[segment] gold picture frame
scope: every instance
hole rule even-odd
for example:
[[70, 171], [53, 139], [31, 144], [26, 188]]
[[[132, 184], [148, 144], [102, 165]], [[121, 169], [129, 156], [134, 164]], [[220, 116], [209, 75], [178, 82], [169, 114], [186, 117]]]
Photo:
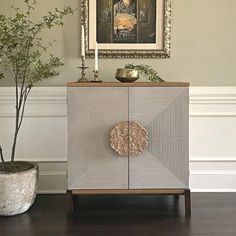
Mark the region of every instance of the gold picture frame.
[[[170, 58], [171, 38], [171, 0], [155, 0], [156, 12], [155, 27], [155, 42], [149, 43], [138, 42], [132, 43], [114, 43], [113, 41], [108, 43], [98, 42], [99, 46], [99, 57], [102, 58]], [[103, 34], [103, 31], [98, 34], [97, 29], [98, 27], [97, 14], [99, 14], [98, 9], [99, 3], [103, 3], [106, 1], [112, 6], [110, 7], [112, 14], [106, 13], [107, 20], [114, 19], [114, 4], [121, 0], [81, 0], [81, 25], [84, 25], [85, 31], [85, 49], [86, 57], [90, 58], [94, 58], [95, 54], [95, 43], [99, 37], [97, 36]], [[138, 29], [138, 24], [143, 25], [148, 21], [148, 10], [143, 11], [139, 9], [140, 11], [136, 10], [137, 20], [137, 27]], [[102, 29], [107, 29], [106, 25], [103, 22], [99, 24], [104, 24]], [[112, 30], [114, 25], [114, 21], [110, 23]], [[137, 6], [138, 6], [139, 2], [144, 0], [136, 0]], [[153, 11], [153, 8], [150, 8], [150, 11]], [[140, 32], [141, 35], [144, 32]]]

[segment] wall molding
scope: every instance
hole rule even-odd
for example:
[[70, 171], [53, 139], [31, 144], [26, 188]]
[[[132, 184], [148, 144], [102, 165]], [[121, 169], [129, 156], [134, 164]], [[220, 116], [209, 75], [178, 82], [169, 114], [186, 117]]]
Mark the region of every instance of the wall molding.
[[190, 117], [200, 117], [198, 118], [204, 117], [202, 118], [207, 117], [216, 117], [214, 118], [219, 117], [236, 117], [236, 112], [212, 112], [213, 113], [208, 112], [200, 113], [202, 112], [196, 113], [192, 113], [194, 112], [190, 113]]
[[[191, 87], [190, 90], [190, 151], [191, 155], [190, 159], [191, 189], [195, 192], [236, 192], [236, 151], [234, 142], [236, 130], [236, 93], [236, 87]], [[66, 193], [66, 160], [66, 130], [67, 110], [66, 87], [34, 87], [29, 97], [24, 121], [26, 130], [35, 129], [35, 124], [40, 124], [47, 125], [46, 130], [52, 133], [52, 137], [47, 135], [43, 129], [40, 138], [37, 142], [42, 145], [48, 145], [44, 153], [41, 153], [40, 149], [35, 151], [36, 147], [32, 147], [33, 158], [30, 158], [31, 152], [26, 153], [27, 149], [23, 147], [20, 151], [20, 159], [28, 160], [38, 162], [42, 168], [40, 175], [40, 193]], [[0, 143], [4, 142], [8, 150], [7, 139], [11, 138], [9, 118], [14, 118], [14, 98], [15, 90], [11, 87], [0, 87]], [[54, 134], [56, 138], [55, 143], [43, 143], [44, 139], [53, 137]], [[26, 132], [22, 132], [27, 143], [33, 138]], [[202, 136], [202, 129], [208, 134]], [[219, 145], [217, 140], [221, 140]], [[40, 132], [40, 129], [34, 132]], [[223, 150], [220, 154], [219, 150]], [[1, 135], [4, 134], [4, 139]]]
[[[66, 94], [67, 88], [65, 87], [33, 87], [30, 93], [30, 95], [28, 99], [28, 103], [33, 102], [43, 101], [45, 103], [51, 103], [54, 101], [61, 103], [59, 102], [64, 102], [66, 99]], [[10, 102], [15, 101], [14, 96], [15, 98], [15, 88], [13, 87], [0, 87], [0, 102]]]
[[67, 172], [65, 171], [53, 171], [43, 172], [44, 171], [40, 172], [40, 176], [66, 176], [67, 174]]
[[190, 87], [190, 104], [196, 104], [200, 105], [201, 104], [236, 104], [236, 87]]
[[197, 157], [199, 158], [193, 157], [195, 158], [191, 157], [190, 160], [190, 162], [194, 162], [192, 163], [197, 162], [236, 162], [236, 157], [210, 157], [212, 158], [208, 157]]
[[[54, 104], [64, 106], [64, 109], [60, 109], [60, 112], [54, 108], [49, 112], [43, 112], [39, 109], [34, 112], [26, 112], [25, 116], [30, 118], [39, 117], [67, 117], [66, 104], [66, 93], [67, 89], [64, 87], [34, 87], [31, 92], [27, 102], [28, 105], [56, 105]], [[227, 104], [232, 105], [236, 105], [236, 87], [190, 87], [190, 105], [210, 105], [214, 104], [223, 105]], [[11, 87], [0, 87], [0, 105], [7, 105], [14, 104], [15, 90]], [[236, 112], [198, 112], [190, 111], [190, 117], [236, 117]], [[10, 112], [4, 112], [0, 110], [0, 117], [14, 117], [14, 109]]]
[[[34, 113], [30, 113], [26, 112], [24, 117], [27, 118], [36, 118], [40, 117], [41, 118], [46, 117], [44, 118], [55, 117], [67, 117], [67, 114], [65, 113], [54, 113], [56, 112], [51, 113], [47, 113], [39, 112], [41, 113], [36, 112]], [[0, 111], [0, 117], [10, 118], [14, 118], [15, 116], [14, 112], [10, 113], [1, 113]]]

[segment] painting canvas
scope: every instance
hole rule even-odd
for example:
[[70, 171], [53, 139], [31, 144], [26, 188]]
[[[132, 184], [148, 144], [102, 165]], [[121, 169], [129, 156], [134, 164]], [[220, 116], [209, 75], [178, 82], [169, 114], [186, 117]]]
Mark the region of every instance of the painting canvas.
[[86, 55], [93, 58], [95, 43], [97, 41], [99, 45], [99, 57], [113, 57], [120, 58], [124, 57], [137, 58], [164, 58], [170, 56], [170, 38], [171, 24], [170, 20], [171, 16], [171, 0], [81, 0], [81, 24], [85, 24], [86, 34]]
[[[98, 43], [156, 43], [156, 19], [157, 13], [156, 4], [156, 0], [109, 0], [105, 1], [97, 0], [96, 8], [97, 18], [97, 39]], [[104, 29], [107, 31], [104, 34]]]

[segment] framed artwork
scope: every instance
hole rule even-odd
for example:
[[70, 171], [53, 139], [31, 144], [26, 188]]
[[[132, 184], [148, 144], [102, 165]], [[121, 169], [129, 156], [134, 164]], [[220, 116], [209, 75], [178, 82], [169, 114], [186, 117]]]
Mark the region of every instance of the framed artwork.
[[171, 0], [81, 0], [81, 25], [84, 25], [85, 29], [85, 37], [86, 57], [94, 57], [94, 51], [96, 42], [99, 44], [99, 57], [108, 58], [163, 58], [170, 57], [171, 17]]

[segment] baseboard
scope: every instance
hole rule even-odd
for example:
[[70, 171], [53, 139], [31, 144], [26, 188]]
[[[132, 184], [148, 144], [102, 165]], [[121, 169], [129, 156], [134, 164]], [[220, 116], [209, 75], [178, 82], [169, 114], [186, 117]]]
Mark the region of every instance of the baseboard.
[[191, 189], [191, 192], [196, 193], [236, 193], [236, 189]]
[[38, 192], [36, 193], [43, 195], [54, 195], [67, 194], [67, 191], [63, 190], [38, 190]]
[[[190, 170], [190, 188], [192, 192], [236, 192], [236, 171], [231, 171], [232, 163], [227, 160], [224, 164], [224, 160], [213, 160], [212, 162], [208, 160], [207, 162], [198, 160], [196, 167], [196, 161], [190, 162], [191, 169]], [[44, 163], [40, 162], [40, 182], [39, 189], [38, 193], [43, 194], [65, 194], [67, 190], [67, 181], [66, 162], [50, 162]], [[224, 171], [218, 167], [223, 164]], [[201, 166], [201, 170], [198, 170], [199, 166], [197, 165]], [[214, 170], [218, 168], [220, 170]], [[236, 161], [233, 162], [236, 164]], [[202, 169], [205, 169], [204, 172]]]

